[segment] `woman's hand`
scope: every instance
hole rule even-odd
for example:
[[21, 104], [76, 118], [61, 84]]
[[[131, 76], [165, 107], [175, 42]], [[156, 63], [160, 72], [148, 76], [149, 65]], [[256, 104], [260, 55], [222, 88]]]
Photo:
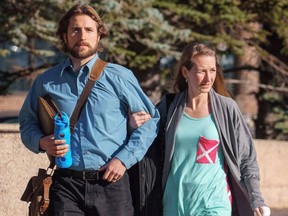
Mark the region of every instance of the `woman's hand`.
[[147, 113], [144, 111], [140, 111], [132, 114], [129, 109], [129, 126], [134, 129], [139, 127], [144, 124], [144, 123], [150, 119], [151, 119], [151, 115]]
[[254, 211], [254, 216], [270, 216], [271, 214], [270, 208], [266, 206], [262, 206], [258, 208], [255, 208]]

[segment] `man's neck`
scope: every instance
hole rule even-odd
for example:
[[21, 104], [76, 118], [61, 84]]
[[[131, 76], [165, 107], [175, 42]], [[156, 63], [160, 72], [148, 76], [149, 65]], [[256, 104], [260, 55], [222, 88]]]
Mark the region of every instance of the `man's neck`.
[[87, 58], [83, 59], [76, 58], [71, 56], [71, 55], [69, 56], [71, 60], [73, 67], [75, 71], [79, 71], [81, 67], [91, 60], [94, 56], [95, 58], [95, 54]]

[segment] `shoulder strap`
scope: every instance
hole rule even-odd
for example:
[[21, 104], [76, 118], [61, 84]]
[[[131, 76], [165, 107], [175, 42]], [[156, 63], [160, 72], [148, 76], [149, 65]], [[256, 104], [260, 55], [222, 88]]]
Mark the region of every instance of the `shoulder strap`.
[[[101, 74], [103, 70], [108, 63], [98, 58], [95, 63], [91, 71], [90, 75], [86, 84], [79, 98], [71, 116], [70, 121], [70, 126], [71, 134], [74, 130], [75, 126], [80, 114], [83, 107], [93, 87], [95, 82], [97, 81]], [[50, 162], [47, 172], [51, 169], [52, 171], [53, 172], [55, 168], [55, 157], [48, 154], [47, 155]]]
[[70, 128], [71, 132], [73, 132], [77, 121], [83, 107], [91, 91], [94, 84], [100, 76], [103, 70], [108, 63], [98, 58], [95, 63], [92, 69], [88, 80], [78, 100], [71, 117], [70, 120]]

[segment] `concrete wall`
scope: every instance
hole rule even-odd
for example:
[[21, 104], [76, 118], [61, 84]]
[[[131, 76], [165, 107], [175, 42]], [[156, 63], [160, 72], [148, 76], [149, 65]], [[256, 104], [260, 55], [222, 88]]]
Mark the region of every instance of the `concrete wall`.
[[[37, 155], [26, 149], [20, 140], [18, 129], [18, 125], [0, 125], [0, 143], [2, 156], [0, 162], [0, 192], [1, 196], [0, 213], [1, 216], [23, 216], [27, 215], [27, 204], [19, 200], [28, 181], [32, 175], [36, 175], [39, 167], [47, 168], [48, 164], [48, 160], [45, 154], [41, 154]], [[258, 154], [258, 160], [260, 168], [261, 180], [261, 187], [262, 193], [268, 205], [273, 208], [283, 208], [288, 209], [288, 156], [288, 142], [284, 142], [268, 140], [255, 140], [256, 149]]]
[[[276, 208], [288, 208], [288, 141], [284, 142], [277, 141], [273, 140], [255, 140], [255, 145], [257, 153], [258, 161], [260, 169], [261, 185], [261, 190], [262, 194], [265, 199], [266, 203], [270, 206]], [[288, 216], [288, 212], [285, 214]]]
[[38, 155], [31, 152], [27, 149], [23, 145], [20, 140], [19, 134], [17, 131], [18, 126], [10, 124], [12, 125], [0, 125], [0, 130], [4, 131], [0, 133], [1, 156], [0, 163], [0, 195], [1, 199], [0, 210], [0, 216], [24, 216], [28, 215], [27, 211], [28, 207], [27, 203], [19, 200], [25, 188], [28, 181], [32, 175], [36, 175], [39, 167], [46, 168], [49, 164], [47, 157], [45, 154]]

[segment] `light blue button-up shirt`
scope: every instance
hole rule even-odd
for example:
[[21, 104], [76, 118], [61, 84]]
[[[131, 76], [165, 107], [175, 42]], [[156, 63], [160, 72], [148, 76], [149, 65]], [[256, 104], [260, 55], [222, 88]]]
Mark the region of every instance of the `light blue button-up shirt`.
[[[159, 113], [148, 97], [143, 92], [137, 80], [131, 71], [119, 65], [110, 63], [106, 67], [93, 87], [86, 103], [83, 108], [76, 125], [75, 130], [71, 137], [71, 146], [73, 161], [73, 165], [69, 168], [80, 171], [87, 170], [96, 170], [105, 164], [114, 157], [120, 159], [128, 169], [143, 157], [156, 136], [157, 132], [157, 124], [159, 120]], [[22, 141], [27, 148], [36, 153], [39, 153], [39, 141], [44, 135], [40, 128], [37, 113], [37, 101], [39, 96], [50, 95], [60, 110], [65, 112], [71, 116], [76, 103], [82, 92], [91, 70], [98, 56], [97, 55], [80, 69], [79, 73], [75, 72], [69, 58], [58, 65], [53, 67], [37, 77], [33, 84], [21, 109], [19, 115], [20, 128]], [[131, 135], [127, 134], [128, 118], [128, 108], [133, 113], [143, 110], [151, 114], [152, 118], [143, 125], [133, 131]]]

